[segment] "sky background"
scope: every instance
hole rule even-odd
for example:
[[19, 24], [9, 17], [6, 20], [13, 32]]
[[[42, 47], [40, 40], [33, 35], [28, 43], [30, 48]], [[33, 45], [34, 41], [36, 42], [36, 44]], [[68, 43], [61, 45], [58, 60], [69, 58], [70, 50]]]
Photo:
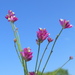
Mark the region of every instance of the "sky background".
[[[57, 41], [55, 47], [54, 46], [54, 51], [51, 57], [45, 70], [45, 72], [53, 71], [57, 69], [58, 68], [69, 59], [69, 56], [71, 56], [75, 57], [75, 0], [0, 0], [0, 75], [23, 75], [23, 69], [21, 64], [19, 60], [15, 50], [13, 41], [14, 37], [12, 29], [10, 23], [5, 19], [5, 15], [9, 12], [7, 11], [10, 10], [14, 11], [19, 19], [16, 23], [15, 21], [16, 28], [17, 26], [19, 30], [19, 33], [21, 41], [22, 48], [30, 47], [32, 50], [33, 54], [33, 58], [32, 60], [28, 62], [28, 70], [30, 71], [34, 71], [35, 66], [35, 62], [36, 58], [37, 50], [38, 47], [35, 40], [37, 39], [36, 32], [36, 30], [37, 32], [39, 27], [44, 28], [46, 28], [49, 33], [50, 33], [50, 37], [54, 39], [61, 29], [62, 28], [59, 22], [59, 20], [60, 18], [68, 20], [70, 20], [70, 22], [73, 26], [73, 28], [65, 29], [63, 31], [61, 35]], [[73, 59], [67, 64], [62, 68], [67, 69], [70, 75], [74, 75], [75, 73], [75, 59]], [[49, 53], [53, 42], [49, 45], [49, 46], [42, 64], [40, 70], [41, 71]], [[41, 45], [40, 58], [46, 43], [47, 45], [47, 40], [45, 40]]]

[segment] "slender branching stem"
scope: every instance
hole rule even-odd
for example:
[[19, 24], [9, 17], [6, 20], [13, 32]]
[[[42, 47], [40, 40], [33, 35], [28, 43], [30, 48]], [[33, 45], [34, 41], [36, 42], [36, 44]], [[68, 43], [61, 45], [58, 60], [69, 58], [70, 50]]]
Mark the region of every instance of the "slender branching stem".
[[39, 41], [38, 47], [38, 51], [36, 61], [35, 69], [35, 73], [36, 73], [38, 62], [39, 55], [40, 51], [40, 43]]
[[67, 64], [70, 60], [70, 59], [66, 61], [60, 68], [61, 68]]
[[37, 73], [39, 71], [40, 67], [42, 61], [46, 51], [50, 43], [49, 41], [43, 53], [38, 66]]
[[59, 68], [58, 68], [54, 74], [54, 75], [63, 67], [70, 61], [70, 59], [68, 60]]
[[26, 69], [26, 74], [28, 75], [28, 70], [27, 65], [27, 61], [25, 59]]
[[[26, 68], [27, 66], [26, 66], [26, 63], [24, 63], [25, 60], [22, 57], [20, 53], [22, 51], [22, 48], [21, 48], [20, 37], [19, 36], [18, 30], [16, 28], [15, 24], [13, 22], [10, 22], [11, 23], [12, 29], [13, 30], [15, 38], [17, 40], [15, 44], [17, 44], [15, 46], [17, 45], [17, 48], [15, 47], [16, 48], [16, 51], [19, 58], [19, 59], [21, 62], [24, 70], [24, 75], [28, 75], [28, 74], [26, 74], [27, 72], [26, 71], [27, 71], [27, 68]], [[18, 48], [18, 49], [17, 49]]]
[[42, 75], [45, 69], [50, 58], [53, 52], [54, 47], [58, 38], [62, 32], [63, 30], [63, 28], [62, 28], [58, 35], [56, 37], [52, 47], [48, 57], [43, 69], [41, 75]]
[[26, 73], [26, 66], [22, 57], [22, 62], [24, 73], [24, 75], [28, 75]]
[[[28, 62], [25, 61], [25, 63], [22, 63], [21, 56], [19, 54], [18, 50], [17, 50], [16, 43], [14, 42], [14, 46], [16, 50], [16, 52], [21, 63], [22, 63], [24, 70], [24, 75], [28, 75], [28, 71], [27, 71], [27, 64], [26, 63]], [[25, 65], [26, 64], [26, 66]], [[23, 64], [24, 64], [24, 65]], [[25, 68], [26, 67], [26, 68]]]
[[14, 46], [16, 50], [16, 52], [21, 63], [22, 63], [21, 56], [20, 56], [16, 46], [16, 43], [14, 41]]
[[19, 34], [17, 29], [16, 31], [16, 27], [13, 22], [10, 22], [12, 27], [12, 29], [14, 33], [14, 35], [17, 40], [16, 42], [19, 52], [22, 51], [20, 40]]

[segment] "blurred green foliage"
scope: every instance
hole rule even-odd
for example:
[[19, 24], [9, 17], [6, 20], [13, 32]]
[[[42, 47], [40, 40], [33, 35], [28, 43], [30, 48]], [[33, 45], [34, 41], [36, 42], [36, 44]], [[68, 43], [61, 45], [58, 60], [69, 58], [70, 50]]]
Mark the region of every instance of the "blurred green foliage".
[[[69, 75], [68, 71], [64, 69], [60, 69], [58, 70], [58, 69], [51, 72], [43, 73], [43, 75]], [[39, 72], [38, 75], [41, 75], [41, 72]]]

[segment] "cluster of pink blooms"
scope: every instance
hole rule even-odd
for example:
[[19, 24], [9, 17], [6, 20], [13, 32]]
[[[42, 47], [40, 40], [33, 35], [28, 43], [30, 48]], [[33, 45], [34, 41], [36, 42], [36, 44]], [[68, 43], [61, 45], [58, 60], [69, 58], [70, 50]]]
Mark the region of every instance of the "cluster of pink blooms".
[[[39, 28], [39, 30], [37, 32], [37, 40], [36, 41], [38, 44], [41, 43], [46, 39], [49, 41], [47, 42], [52, 42], [53, 40], [53, 39], [49, 37], [49, 34], [46, 29]], [[29, 61], [31, 60], [33, 56], [31, 55], [34, 53], [32, 53], [30, 48], [28, 47], [29, 48], [24, 48], [23, 51], [20, 52], [22, 56], [24, 59], [24, 60]], [[10, 10], [9, 10], [7, 15], [5, 16], [6, 20], [7, 18], [9, 22], [14, 22], [18, 20], [18, 19], [15, 15], [15, 13]], [[59, 21], [63, 29], [70, 28], [73, 26], [69, 23], [69, 21], [62, 19], [59, 20]], [[36, 75], [35, 72], [29, 72], [29, 75]], [[69, 58], [70, 60], [74, 58], [72, 57], [71, 55]], [[18, 40], [13, 40], [16, 42]]]
[[72, 26], [69, 22], [69, 21], [62, 19], [59, 20], [59, 21], [62, 26], [64, 29], [67, 28], [71, 28]]
[[28, 47], [29, 48], [24, 48], [22, 52], [20, 52], [22, 56], [26, 61], [30, 61], [31, 60], [33, 56], [32, 55], [31, 49]]
[[39, 31], [37, 31], [37, 38], [39, 39], [36, 40], [38, 44], [39, 42], [42, 43], [49, 35], [49, 34], [46, 29], [39, 28]]
[[48, 33], [46, 29], [39, 28], [39, 31], [37, 31], [37, 38], [39, 38], [35, 41], [38, 43], [40, 42], [41, 44], [47, 37], [48, 42], [52, 42], [54, 40], [48, 36], [51, 34]]
[[18, 20], [18, 19], [15, 15], [15, 13], [10, 10], [9, 10], [7, 15], [5, 16], [6, 20], [7, 18], [9, 22], [14, 22]]

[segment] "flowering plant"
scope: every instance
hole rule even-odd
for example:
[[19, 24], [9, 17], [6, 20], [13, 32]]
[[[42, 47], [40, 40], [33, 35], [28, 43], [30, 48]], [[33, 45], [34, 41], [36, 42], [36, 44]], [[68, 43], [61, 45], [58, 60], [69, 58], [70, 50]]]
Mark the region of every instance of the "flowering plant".
[[[45, 53], [49, 45], [53, 40], [50, 36], [49, 38], [50, 33], [48, 33], [46, 29], [39, 28], [37, 32], [37, 37], [36, 42], [38, 46], [38, 51], [36, 60], [35, 71], [33, 72], [28, 72], [27, 62], [31, 60], [32, 60], [33, 54], [32, 56], [33, 52], [31, 52], [31, 49], [29, 47], [22, 49], [20, 41], [19, 32], [18, 34], [18, 29], [15, 25], [14, 22], [18, 20], [18, 19], [15, 15], [15, 13], [10, 10], [9, 10], [7, 15], [5, 17], [10, 23], [12, 27], [12, 31], [13, 29], [15, 39], [14, 40], [14, 46], [16, 50], [18, 57], [23, 67], [24, 73], [24, 75], [39, 75], [39, 72], [38, 74], [43, 58]], [[45, 64], [41, 73], [41, 75], [43, 74], [49, 60], [53, 52], [53, 50], [57, 40], [61, 34], [63, 30], [67, 28], [71, 28], [72, 26], [69, 22], [69, 21], [62, 19], [59, 20], [59, 21], [62, 27], [61, 31], [59, 33], [54, 40], [54, 42], [52, 46], [51, 50]], [[41, 42], [42, 44], [44, 40], [46, 40], [47, 38], [48, 43], [44, 51], [40, 60], [40, 62], [38, 62], [40, 52], [40, 48]], [[60, 69], [67, 63], [72, 59], [74, 58], [71, 56], [70, 56], [68, 60], [58, 69], [57, 68], [56, 74], [59, 70]]]

